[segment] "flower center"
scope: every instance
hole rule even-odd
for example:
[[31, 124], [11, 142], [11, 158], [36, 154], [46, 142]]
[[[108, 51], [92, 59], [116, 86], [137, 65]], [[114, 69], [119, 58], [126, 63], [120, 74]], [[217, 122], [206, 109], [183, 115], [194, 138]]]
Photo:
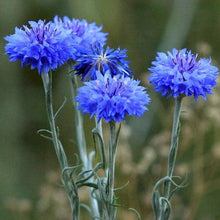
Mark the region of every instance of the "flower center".
[[112, 98], [112, 97], [117, 95], [120, 94], [120, 90], [123, 84], [121, 80], [119, 79], [118, 78], [116, 82], [113, 82], [113, 84], [111, 83], [110, 82], [109, 78], [108, 78], [105, 86], [106, 92], [109, 97]]
[[98, 56], [98, 58], [97, 62], [100, 63], [106, 63], [107, 65], [107, 58], [105, 54], [103, 55]]
[[104, 55], [99, 55], [97, 58], [96, 64], [98, 71], [103, 72], [103, 64], [107, 64], [108, 62], [108, 60], [106, 56]]
[[194, 71], [192, 70], [194, 69], [196, 64], [196, 60], [197, 56], [192, 55], [194, 54], [189, 53], [185, 54], [180, 54], [179, 51], [176, 55], [176, 57], [172, 58], [172, 61], [175, 67], [177, 65], [178, 67], [178, 71], [181, 73]]
[[25, 30], [26, 33], [31, 39], [36, 40], [37, 40], [39, 44], [43, 44], [43, 41], [49, 36], [51, 38], [53, 37], [57, 29], [55, 27], [53, 28], [52, 29], [51, 24], [46, 24], [45, 26], [45, 21], [41, 22], [43, 23], [38, 23], [37, 26], [31, 26], [31, 29], [30, 29], [26, 27]]

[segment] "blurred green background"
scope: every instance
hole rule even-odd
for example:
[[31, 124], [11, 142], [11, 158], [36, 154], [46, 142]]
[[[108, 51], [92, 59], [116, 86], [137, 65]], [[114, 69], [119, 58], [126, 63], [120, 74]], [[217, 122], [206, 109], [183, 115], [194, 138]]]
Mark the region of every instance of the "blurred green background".
[[[0, 219], [9, 220], [19, 220], [70, 219], [69, 207], [64, 193], [59, 184], [59, 178], [60, 172], [52, 144], [38, 135], [37, 130], [43, 128], [48, 128], [48, 124], [44, 104], [44, 97], [41, 79], [36, 70], [32, 71], [28, 68], [21, 68], [19, 62], [9, 63], [8, 58], [4, 53], [5, 42], [3, 37], [14, 33], [14, 26], [20, 27], [31, 20], [45, 19], [49, 21], [57, 14], [81, 19], [85, 18], [88, 22], [95, 22], [99, 25], [103, 25], [103, 31], [109, 33], [107, 44], [113, 48], [119, 47], [128, 49], [128, 59], [135, 78], [142, 80], [142, 84], [147, 87], [152, 100], [149, 110], [141, 119], [127, 118], [127, 123], [123, 125], [117, 159], [116, 176], [116, 186], [121, 186], [129, 180], [129, 185], [118, 194], [119, 202], [124, 206], [118, 210], [118, 219], [133, 220], [137, 217], [126, 209], [133, 207], [139, 211], [143, 219], [153, 219], [151, 205], [151, 194], [153, 187], [157, 180], [166, 174], [167, 158], [170, 140], [170, 132], [172, 121], [173, 100], [164, 98], [154, 92], [147, 80], [149, 74], [147, 70], [157, 51], [165, 51], [174, 47], [179, 48], [186, 47], [201, 56], [213, 58], [213, 64], [219, 67], [220, 61], [220, 0], [113, 0], [109, 1], [95, 0], [0, 0], [0, 7], [0, 57], [1, 72], [0, 77], [0, 183]], [[188, 172], [188, 187], [178, 192], [172, 201], [173, 207], [172, 219], [220, 220], [220, 135], [220, 86], [216, 85], [213, 96], [209, 96], [206, 102], [200, 98], [196, 104], [193, 98], [186, 98], [184, 102], [178, 159], [175, 174], [183, 177]], [[61, 138], [70, 159], [74, 165], [76, 147], [74, 143], [74, 123], [66, 68], [62, 67], [54, 75], [54, 104], [57, 108], [66, 96], [68, 100], [58, 121], [61, 132]], [[92, 151], [92, 136], [90, 132], [94, 125], [86, 116], [85, 123], [87, 134], [87, 142]], [[87, 200], [88, 195], [82, 190], [81, 195], [82, 202]], [[83, 219], [89, 218], [82, 210]]]

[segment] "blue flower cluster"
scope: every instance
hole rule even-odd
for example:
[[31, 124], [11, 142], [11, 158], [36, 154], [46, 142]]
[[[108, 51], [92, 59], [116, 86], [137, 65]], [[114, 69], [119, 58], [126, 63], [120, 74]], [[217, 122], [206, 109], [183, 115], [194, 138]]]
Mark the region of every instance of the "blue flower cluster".
[[75, 100], [80, 103], [78, 107], [83, 113], [83, 114], [88, 113], [92, 116], [97, 115], [98, 121], [103, 118], [108, 122], [113, 121], [117, 122], [124, 121], [125, 115], [134, 115], [140, 117], [147, 109], [146, 105], [148, 105], [150, 101], [148, 94], [144, 90], [146, 89], [138, 84], [141, 83], [129, 77], [125, 77], [118, 75], [113, 76], [107, 71], [104, 75], [98, 71], [96, 80], [92, 80], [88, 82], [84, 82], [85, 86], [79, 88], [79, 93]]
[[47, 23], [41, 20], [37, 22], [29, 22], [30, 27], [24, 26], [21, 28], [15, 28], [15, 34], [5, 37], [8, 42], [5, 49], [11, 61], [21, 60], [22, 66], [30, 65], [32, 69], [38, 68], [39, 74], [46, 73], [51, 69], [54, 70], [59, 66], [71, 59], [77, 62], [74, 68], [76, 74], [81, 76], [86, 85], [79, 89], [79, 94], [76, 99], [79, 103], [79, 108], [82, 112], [91, 114], [91, 118], [95, 113], [100, 121], [101, 117], [108, 122], [112, 120], [119, 122], [124, 119], [126, 115], [135, 115], [139, 117], [143, 114], [150, 99], [142, 86], [139, 86], [139, 82], [131, 78], [132, 73], [129, 69], [129, 62], [125, 60], [127, 56], [126, 51], [119, 48], [115, 50], [105, 47], [107, 33], [101, 32], [102, 27], [98, 27], [95, 23], [88, 24], [86, 20], [70, 19], [65, 16], [62, 18], [55, 16], [53, 20]]
[[32, 69], [38, 69], [39, 74], [46, 73], [51, 69], [56, 70], [58, 66], [72, 59], [78, 63], [73, 67], [76, 74], [81, 76], [85, 84], [79, 91], [77, 98], [79, 105], [79, 109], [86, 113], [91, 114], [91, 118], [95, 113], [100, 121], [101, 117], [108, 122], [112, 120], [119, 122], [124, 119], [126, 115], [135, 115], [139, 117], [143, 114], [150, 100], [143, 87], [139, 86], [139, 82], [131, 78], [132, 73], [129, 69], [129, 62], [125, 60], [127, 56], [126, 51], [119, 48], [115, 50], [105, 47], [107, 33], [101, 32], [102, 27], [97, 27], [95, 23], [88, 24], [86, 20], [70, 19], [65, 16], [62, 18], [55, 16], [53, 20], [47, 23], [41, 20], [37, 22], [29, 22], [30, 27], [24, 26], [21, 28], [15, 28], [15, 34], [5, 37], [8, 42], [5, 49], [11, 61], [21, 60], [22, 66], [30, 65]]
[[204, 59], [197, 60], [197, 55], [193, 55], [190, 51], [185, 50], [187, 49], [178, 50], [174, 48], [172, 52], [168, 52], [167, 54], [161, 52], [157, 54], [156, 61], [151, 62], [153, 66], [149, 69], [151, 72], [149, 79], [154, 86], [157, 92], [161, 92], [163, 96], [165, 96], [177, 98], [181, 96], [191, 96], [193, 95], [196, 101], [199, 96], [202, 96], [206, 101], [206, 94], [212, 94], [212, 89], [216, 84], [216, 79], [218, 74], [218, 68], [210, 64], [212, 59]]
[[31, 65], [31, 69], [37, 68], [40, 75], [43, 72], [47, 73], [51, 69], [56, 71], [57, 67], [62, 65], [66, 62], [71, 59], [75, 60], [78, 55], [79, 57], [79, 51], [83, 50], [83, 48], [87, 48], [96, 41], [103, 43], [105, 43], [107, 34], [101, 32], [102, 27], [97, 27], [95, 23], [88, 24], [85, 20], [80, 21], [75, 19], [71, 20], [67, 17], [64, 17], [63, 20], [55, 16], [53, 21], [47, 22], [40, 20], [38, 22], [30, 21], [29, 24], [30, 27], [24, 26], [21, 28], [15, 28], [15, 34], [8, 36], [4, 38], [8, 42], [5, 47], [6, 53], [9, 57], [10, 61], [14, 61], [21, 60], [22, 67], [23, 66]]
[[126, 61], [125, 58], [127, 57], [126, 52], [126, 50], [120, 50], [120, 47], [116, 50], [111, 49], [107, 46], [106, 51], [103, 46], [100, 42], [99, 42], [92, 44], [89, 48], [89, 50], [85, 50], [81, 52], [81, 56], [76, 60], [78, 64], [74, 66], [77, 75], [81, 75], [83, 81], [87, 81], [92, 80], [97, 78], [96, 73], [97, 75], [97, 71], [103, 74], [103, 76], [106, 71], [109, 71], [112, 76], [119, 74], [125, 76], [131, 76], [132, 71], [129, 70], [129, 64], [128, 66], [129, 61]]
[[150, 99], [144, 89], [144, 87], [139, 86], [139, 81], [136, 81], [131, 78], [132, 71], [129, 70], [129, 61], [124, 60], [127, 56], [125, 50], [116, 49], [116, 50], [105, 47], [103, 43], [99, 41], [92, 42], [89, 47], [80, 49], [79, 54], [76, 60], [78, 64], [74, 66], [75, 73], [81, 76], [85, 86], [79, 88], [79, 93], [75, 100], [79, 102], [78, 109], [84, 113], [89, 113], [92, 118], [95, 114], [99, 121], [104, 118], [106, 122], [114, 121], [117, 122], [124, 121], [125, 115], [135, 115], [139, 117], [147, 110], [146, 105], [149, 104]]

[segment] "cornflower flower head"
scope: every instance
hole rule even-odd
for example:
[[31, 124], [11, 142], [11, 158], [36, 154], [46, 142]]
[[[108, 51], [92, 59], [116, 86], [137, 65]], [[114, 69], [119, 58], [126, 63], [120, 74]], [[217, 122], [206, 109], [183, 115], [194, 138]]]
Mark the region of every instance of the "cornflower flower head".
[[90, 119], [95, 115], [97, 115], [98, 122], [99, 120], [104, 118], [106, 122], [114, 121], [117, 122], [124, 121], [125, 115], [134, 115], [140, 117], [147, 109], [146, 105], [148, 105], [150, 101], [149, 97], [145, 90], [145, 88], [139, 85], [140, 81], [137, 81], [129, 77], [124, 77], [120, 75], [115, 75], [113, 76], [107, 72], [104, 75], [99, 72], [96, 73], [97, 78], [96, 80], [92, 80], [88, 82], [84, 82], [85, 86], [78, 88], [79, 93], [75, 101], [79, 102], [78, 109], [82, 111], [83, 114], [88, 113], [91, 115]]
[[197, 54], [193, 55], [190, 51], [185, 50], [187, 49], [178, 50], [174, 48], [171, 52], [166, 53], [160, 52], [157, 54], [156, 61], [152, 61], [152, 67], [150, 68], [151, 74], [149, 78], [150, 82], [154, 85], [156, 92], [161, 92], [163, 96], [178, 98], [180, 96], [191, 96], [193, 95], [196, 101], [199, 96], [202, 96], [206, 101], [206, 94], [212, 94], [212, 90], [216, 83], [216, 78], [219, 73], [218, 68], [210, 64], [211, 62], [211, 58], [207, 59], [204, 58], [197, 60]]
[[70, 31], [64, 30], [60, 26], [59, 28], [52, 22], [47, 23], [42, 20], [37, 21], [39, 22], [29, 21], [30, 28], [25, 25], [21, 28], [15, 27], [15, 34], [8, 36], [4, 38], [8, 42], [5, 47], [6, 53], [9, 57], [9, 61], [14, 61], [21, 60], [22, 67], [23, 66], [31, 65], [31, 69], [37, 68], [40, 75], [43, 72], [48, 73], [49, 69], [55, 70], [62, 64], [70, 59], [75, 50], [71, 36]]
[[56, 15], [54, 18], [54, 23], [59, 26], [61, 26], [65, 29], [71, 31], [73, 40], [75, 43], [76, 50], [75, 57], [81, 56], [80, 55], [80, 51], [89, 50], [87, 49], [91, 47], [89, 46], [95, 42], [99, 42], [105, 45], [107, 33], [104, 33], [100, 30], [102, 30], [102, 26], [97, 26], [95, 22], [91, 23], [89, 23], [84, 19], [81, 20], [72, 18], [72, 21], [69, 17], [65, 16], [64, 15], [63, 19], [59, 17]]
[[127, 76], [131, 76], [132, 72], [132, 71], [129, 70], [129, 61], [124, 60], [127, 57], [126, 52], [126, 50], [120, 50], [120, 48], [119, 48], [115, 50], [111, 49], [108, 46], [105, 50], [103, 45], [99, 43], [93, 43], [95, 44], [91, 45], [91, 50], [86, 50], [81, 52], [81, 56], [76, 60], [78, 64], [74, 66], [74, 71], [75, 69], [77, 75], [81, 75], [82, 77], [82, 81], [84, 81], [93, 80], [97, 78], [97, 74], [96, 76], [97, 71], [104, 75], [104, 74], [107, 70], [112, 76], [117, 75]]

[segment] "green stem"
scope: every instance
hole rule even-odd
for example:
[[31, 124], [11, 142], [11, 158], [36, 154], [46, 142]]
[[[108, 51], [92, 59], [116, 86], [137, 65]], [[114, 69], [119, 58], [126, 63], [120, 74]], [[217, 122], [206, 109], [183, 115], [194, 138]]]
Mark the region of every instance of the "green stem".
[[[48, 73], [48, 74], [43, 73], [41, 74], [42, 78], [44, 87], [45, 95], [46, 106], [48, 118], [52, 134], [52, 138], [56, 153], [62, 170], [66, 165], [67, 161], [66, 160], [66, 156], [64, 155], [60, 155], [63, 153], [60, 148], [56, 130], [54, 119], [54, 116], [52, 102], [52, 82], [51, 84], [52, 78], [52, 74]], [[63, 159], [60, 158], [62, 157]]]
[[[61, 143], [58, 137], [55, 124], [53, 107], [52, 98], [52, 74], [50, 71], [48, 74], [42, 73], [41, 75], [44, 87], [45, 95], [45, 101], [47, 112], [47, 114], [50, 126], [52, 137], [52, 139], [56, 154], [62, 171], [68, 166], [67, 158], [65, 152]], [[77, 190], [75, 186], [73, 184], [67, 172], [65, 172], [63, 176], [63, 183], [69, 199], [71, 207], [73, 219], [78, 220], [79, 218], [79, 202]]]
[[[72, 103], [74, 111], [75, 116], [74, 121], [75, 119], [75, 126], [77, 141], [77, 145], [82, 162], [85, 170], [91, 170], [92, 168], [90, 163], [88, 159], [86, 145], [84, 130], [83, 125], [83, 119], [81, 113], [78, 109], [78, 104], [75, 100], [77, 93], [78, 85], [77, 80], [77, 76], [73, 73], [74, 74], [69, 73], [70, 85], [72, 99]], [[89, 187], [89, 192], [91, 204], [94, 216], [95, 216], [94, 219], [100, 218], [100, 215], [97, 201], [92, 194], [93, 194], [93, 190], [90, 188]], [[90, 181], [94, 180], [91, 177]]]
[[102, 119], [98, 122], [97, 116], [95, 116], [96, 130], [99, 136], [98, 141], [99, 149], [101, 157], [102, 165], [105, 175], [107, 176], [106, 158], [105, 147], [103, 136], [102, 127]]
[[75, 126], [77, 137], [77, 145], [79, 150], [80, 156], [85, 168], [88, 169], [88, 162], [86, 146], [85, 137], [83, 126], [83, 121], [82, 116], [79, 110], [78, 109], [78, 104], [75, 100], [75, 98], [77, 94], [77, 90], [78, 86], [77, 79], [75, 74], [71, 74], [70, 77], [70, 85], [71, 90], [72, 102], [73, 107], [75, 116], [74, 118], [75, 122]]
[[[181, 110], [182, 100], [182, 98], [179, 98], [175, 99], [175, 106], [173, 120], [172, 133], [171, 140], [171, 144], [168, 159], [168, 167], [167, 176], [171, 179], [173, 179], [173, 173], [176, 161], [176, 158], [178, 150], [178, 146], [179, 130], [179, 122]], [[171, 182], [169, 181], [165, 181], [164, 184], [164, 191], [163, 195], [169, 202], [170, 200], [170, 196]], [[162, 216], [161, 220], [167, 220], [169, 217], [169, 215], [167, 211], [167, 202], [163, 202], [164, 206], [163, 213], [162, 211]]]
[[116, 217], [116, 209], [114, 206], [115, 195], [114, 194], [114, 186], [115, 168], [115, 164], [116, 154], [117, 144], [118, 138], [116, 132], [116, 124], [113, 120], [109, 123], [110, 127], [110, 136], [109, 153], [109, 157], [108, 176], [108, 187], [107, 191], [108, 193], [109, 211], [109, 220], [114, 220]]

